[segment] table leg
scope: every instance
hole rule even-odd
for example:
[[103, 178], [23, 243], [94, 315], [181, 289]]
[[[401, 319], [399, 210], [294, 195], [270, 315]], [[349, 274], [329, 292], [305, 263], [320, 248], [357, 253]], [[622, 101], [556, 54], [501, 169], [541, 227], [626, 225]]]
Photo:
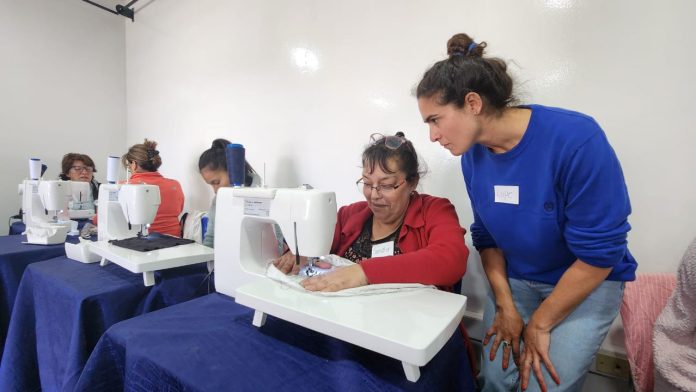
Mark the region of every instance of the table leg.
[[255, 310], [253, 318], [252, 324], [257, 327], [261, 327], [265, 324], [267, 315], [263, 312], [258, 310]]
[[402, 364], [406, 377], [408, 381], [415, 382], [419, 379], [420, 375], [420, 371], [419, 367], [411, 364], [410, 363], [402, 362]]
[[144, 285], [146, 286], [150, 286], [154, 285], [155, 281], [154, 275], [154, 271], [145, 271], [147, 272], [143, 272]]

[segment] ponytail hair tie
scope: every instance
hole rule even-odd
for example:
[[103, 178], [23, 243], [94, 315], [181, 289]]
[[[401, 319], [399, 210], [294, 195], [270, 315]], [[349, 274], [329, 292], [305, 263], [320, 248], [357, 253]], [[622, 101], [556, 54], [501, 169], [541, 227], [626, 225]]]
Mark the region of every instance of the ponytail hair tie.
[[158, 152], [160, 151], [152, 149], [154, 150], [147, 150], [147, 153], [148, 159], [152, 159], [160, 153]]
[[467, 54], [471, 53], [478, 45], [474, 42], [473, 41], [468, 45], [467, 50]]

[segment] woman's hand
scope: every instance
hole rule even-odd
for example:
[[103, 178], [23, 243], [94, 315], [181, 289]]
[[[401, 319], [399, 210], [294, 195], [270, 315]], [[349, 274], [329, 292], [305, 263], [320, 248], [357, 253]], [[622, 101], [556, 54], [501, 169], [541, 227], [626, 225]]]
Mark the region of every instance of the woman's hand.
[[306, 290], [313, 291], [333, 292], [349, 288], [364, 286], [368, 284], [367, 278], [362, 268], [358, 263], [354, 265], [337, 268], [335, 271], [321, 275], [315, 276], [304, 280], [300, 283]]
[[285, 274], [297, 275], [300, 269], [303, 265], [307, 263], [306, 257], [300, 257], [300, 265], [296, 264], [296, 258], [294, 254], [288, 249], [287, 249], [283, 255], [273, 261], [274, 266], [279, 270]]
[[490, 341], [491, 337], [495, 336], [490, 350], [489, 360], [493, 362], [500, 344], [503, 344], [503, 352], [502, 367], [505, 371], [508, 367], [511, 351], [516, 365], [519, 366], [520, 350], [520, 340], [524, 327], [524, 322], [514, 306], [506, 309], [502, 308], [498, 309], [493, 323], [486, 333], [483, 343], [484, 347]]
[[532, 369], [542, 392], [547, 390], [542, 372], [541, 365], [543, 363], [554, 382], [560, 386], [560, 379], [549, 357], [550, 337], [550, 329], [541, 328], [534, 320], [533, 315], [524, 331], [524, 350], [522, 356], [522, 365], [520, 369], [521, 387], [523, 391], [527, 388]]

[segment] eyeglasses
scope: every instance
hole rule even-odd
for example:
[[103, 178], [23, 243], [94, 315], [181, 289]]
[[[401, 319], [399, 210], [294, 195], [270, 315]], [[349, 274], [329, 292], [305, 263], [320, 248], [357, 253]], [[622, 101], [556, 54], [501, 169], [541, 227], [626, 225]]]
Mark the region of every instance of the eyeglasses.
[[373, 133], [370, 137], [371, 144], [375, 144], [383, 139], [384, 139], [384, 143], [387, 148], [394, 150], [399, 148], [406, 140], [403, 136], [390, 135], [386, 136], [382, 134], [378, 133]]
[[71, 166], [71, 168], [70, 169], [77, 172], [81, 172], [84, 171], [88, 173], [92, 173], [94, 170], [94, 168], [93, 167], [81, 166]]
[[357, 189], [365, 194], [370, 193], [374, 190], [379, 194], [382, 195], [388, 194], [394, 191], [403, 185], [407, 181], [403, 180], [399, 183], [394, 185], [392, 184], [381, 184], [374, 186], [371, 184], [365, 182], [360, 178], [356, 183]]

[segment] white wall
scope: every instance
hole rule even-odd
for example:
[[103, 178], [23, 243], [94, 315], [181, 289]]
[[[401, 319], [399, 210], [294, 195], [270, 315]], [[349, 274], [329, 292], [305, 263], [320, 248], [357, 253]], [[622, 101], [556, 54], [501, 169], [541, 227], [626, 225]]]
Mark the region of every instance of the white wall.
[[[137, 12], [135, 24], [127, 24], [127, 143], [132, 144], [151, 137], [159, 142], [164, 162], [162, 173], [180, 180], [186, 192], [188, 208], [206, 209], [212, 194], [197, 174], [196, 159], [216, 136], [245, 144], [249, 161], [258, 167], [266, 164], [268, 186], [295, 186], [302, 182], [336, 191], [340, 205], [360, 199], [352, 184], [360, 175], [360, 154], [371, 133], [404, 130], [426, 161], [431, 172], [422, 182], [422, 191], [448, 197], [455, 203], [463, 226], [469, 228], [472, 216], [457, 159], [437, 145], [431, 144], [410, 91], [430, 64], [444, 58], [446, 41], [453, 33], [466, 32], [489, 43], [490, 53], [509, 59], [524, 101], [571, 108], [594, 115], [603, 126], [622, 163], [633, 205], [630, 247], [640, 265], [639, 272], [675, 271], [682, 253], [696, 233], [696, 178], [694, 174], [696, 131], [692, 114], [696, 36], [691, 18], [696, 12], [694, 2], [531, 0], [522, 1], [396, 0], [372, 1], [304, 0], [264, 2], [210, 0], [149, 2]], [[486, 285], [477, 255], [471, 255], [464, 288], [471, 312], [480, 313]], [[302, 57], [311, 67], [299, 69], [292, 54], [299, 48], [309, 49], [316, 57]], [[609, 349], [621, 344], [621, 335], [612, 333]]]
[[106, 155], [123, 152], [125, 145], [125, 39], [124, 20], [81, 1], [73, 0], [0, 0], [0, 145], [2, 149], [0, 183], [0, 234], [7, 234], [6, 218], [17, 213], [21, 203], [17, 191], [17, 185], [28, 176], [28, 157], [40, 157], [49, 167], [44, 177], [54, 179], [60, 172], [60, 162], [64, 154], [70, 152], [86, 153], [94, 159], [98, 170], [96, 177], [102, 181], [105, 177]]

